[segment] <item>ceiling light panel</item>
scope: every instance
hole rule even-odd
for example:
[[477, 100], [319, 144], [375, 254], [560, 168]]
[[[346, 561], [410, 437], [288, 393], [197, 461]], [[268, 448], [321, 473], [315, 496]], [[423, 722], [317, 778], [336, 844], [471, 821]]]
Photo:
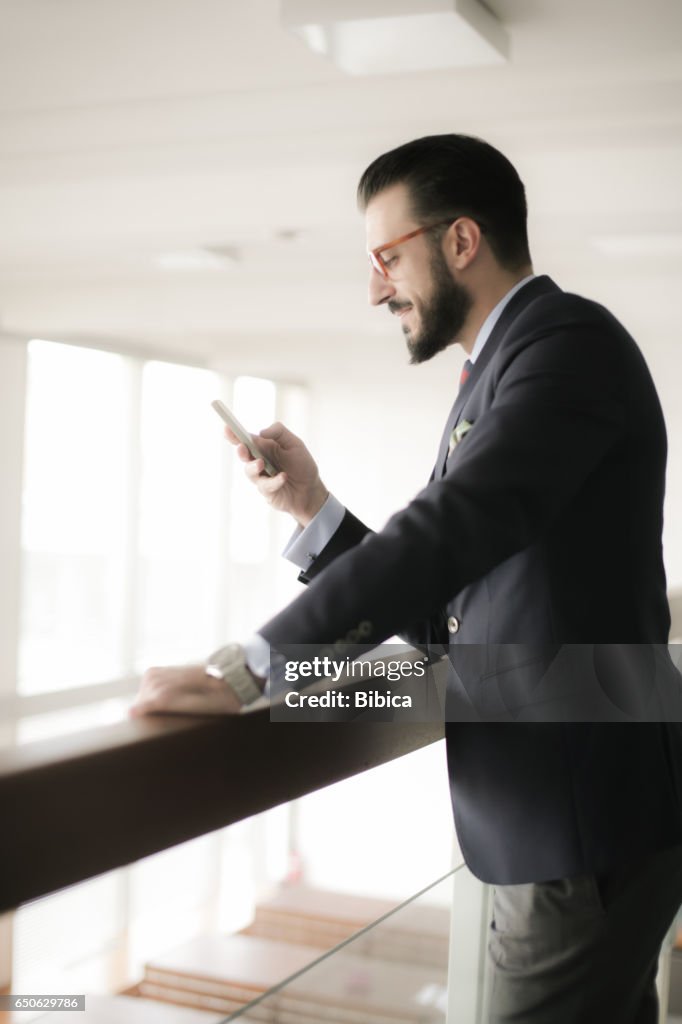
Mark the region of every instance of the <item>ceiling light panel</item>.
[[509, 48], [508, 34], [498, 19], [477, 0], [365, 0], [362, 4], [349, 0], [282, 0], [281, 14], [283, 24], [298, 35], [314, 52], [330, 59], [345, 72], [352, 75], [386, 74], [460, 67], [500, 64], [507, 59]]

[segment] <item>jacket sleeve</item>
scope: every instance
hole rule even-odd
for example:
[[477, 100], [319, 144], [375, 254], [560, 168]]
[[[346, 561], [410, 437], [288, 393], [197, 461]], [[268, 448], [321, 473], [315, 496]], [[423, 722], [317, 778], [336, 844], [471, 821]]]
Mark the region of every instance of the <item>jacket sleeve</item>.
[[340, 555], [351, 549], [361, 541], [365, 536], [371, 532], [369, 528], [350, 512], [346, 509], [344, 517], [339, 527], [322, 550], [305, 570], [301, 571], [298, 577], [300, 582], [308, 584], [315, 578]]
[[[324, 548], [307, 569], [302, 571], [298, 577], [300, 582], [307, 584], [313, 580], [337, 558], [357, 545], [372, 531], [347, 509], [345, 516], [336, 532]], [[417, 623], [402, 631], [401, 636], [405, 641], [418, 648], [427, 649], [431, 645], [439, 647], [447, 641], [446, 617], [444, 611], [440, 610], [430, 619], [421, 623]]]
[[272, 644], [341, 645], [354, 642], [359, 634], [367, 644], [378, 644], [391, 635], [404, 633], [416, 622], [433, 619], [460, 590], [539, 538], [557, 516], [564, 511], [609, 453], [625, 439], [625, 409], [618, 367], [623, 358], [622, 335], [596, 316], [526, 333], [499, 361], [493, 401], [449, 459], [446, 475], [425, 488], [377, 534], [366, 533], [355, 547], [338, 556], [305, 592], [259, 630]]

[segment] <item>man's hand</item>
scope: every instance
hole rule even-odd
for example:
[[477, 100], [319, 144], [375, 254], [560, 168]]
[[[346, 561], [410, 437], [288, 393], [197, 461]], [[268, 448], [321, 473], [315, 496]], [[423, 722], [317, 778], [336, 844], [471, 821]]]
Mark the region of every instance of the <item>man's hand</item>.
[[245, 473], [273, 508], [290, 513], [302, 527], [307, 526], [321, 508], [328, 496], [328, 492], [320, 478], [317, 465], [303, 442], [279, 422], [252, 436], [257, 447], [281, 470], [275, 477], [264, 475], [264, 464], [262, 459], [253, 459], [248, 450], [226, 426], [225, 433], [229, 441], [237, 447], [237, 454], [245, 464]]
[[129, 717], [134, 718], [154, 713], [202, 714], [233, 714], [241, 712], [240, 702], [226, 681], [206, 674], [204, 665], [192, 665], [173, 667], [156, 667], [148, 669], [143, 675], [139, 692], [129, 711]]

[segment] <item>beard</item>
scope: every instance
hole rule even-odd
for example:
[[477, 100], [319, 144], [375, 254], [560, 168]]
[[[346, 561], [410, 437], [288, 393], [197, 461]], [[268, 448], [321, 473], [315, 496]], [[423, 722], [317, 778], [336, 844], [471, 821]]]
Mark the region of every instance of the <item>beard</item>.
[[[440, 250], [434, 250], [431, 262], [433, 293], [430, 299], [419, 307], [420, 323], [418, 330], [413, 333], [408, 326], [402, 325], [410, 358], [410, 364], [414, 365], [425, 362], [455, 342], [464, 325], [472, 304], [472, 298], [466, 287], [454, 281]], [[393, 309], [403, 308], [401, 303], [395, 303]], [[392, 308], [391, 301], [388, 308]]]

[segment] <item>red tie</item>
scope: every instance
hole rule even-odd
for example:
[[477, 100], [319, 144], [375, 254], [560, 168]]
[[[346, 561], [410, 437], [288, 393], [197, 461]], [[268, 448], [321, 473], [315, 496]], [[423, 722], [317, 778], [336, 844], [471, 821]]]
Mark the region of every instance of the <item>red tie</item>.
[[464, 385], [468, 379], [470, 374], [473, 367], [473, 363], [468, 359], [467, 359], [464, 364], [461, 371], [459, 382], [459, 388], [461, 389]]

